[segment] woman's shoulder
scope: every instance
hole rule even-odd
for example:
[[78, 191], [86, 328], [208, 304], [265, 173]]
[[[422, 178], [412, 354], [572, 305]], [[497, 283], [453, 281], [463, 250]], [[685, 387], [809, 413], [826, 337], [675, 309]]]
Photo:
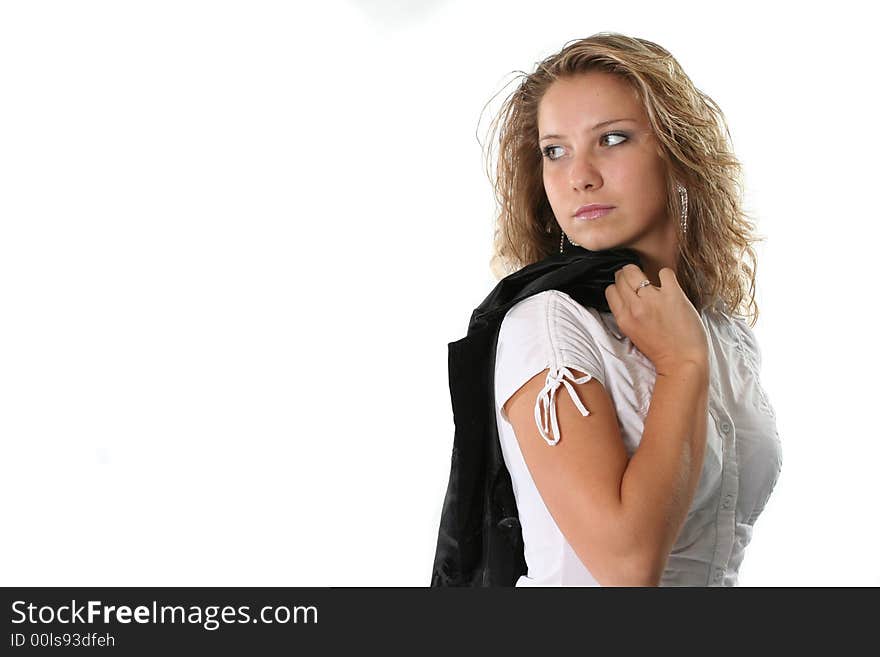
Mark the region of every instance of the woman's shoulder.
[[576, 336], [588, 335], [599, 341], [604, 341], [613, 335], [612, 329], [607, 325], [602, 312], [594, 308], [582, 305], [568, 294], [560, 290], [552, 289], [534, 294], [514, 304], [507, 312], [502, 322], [501, 332], [504, 337], [508, 338], [518, 335], [532, 338], [535, 333], [542, 333], [555, 340], [565, 342]]
[[716, 323], [718, 327], [726, 333], [729, 338], [733, 340], [737, 350], [751, 358], [755, 363], [760, 364], [761, 358], [761, 350], [755, 333], [746, 316], [732, 310], [724, 303], [719, 301], [706, 308], [705, 315]]
[[585, 314], [589, 315], [591, 309], [582, 305], [565, 292], [554, 289], [549, 289], [529, 296], [514, 304], [506, 313], [504, 320], [535, 316], [540, 317], [567, 317], [582, 320]]

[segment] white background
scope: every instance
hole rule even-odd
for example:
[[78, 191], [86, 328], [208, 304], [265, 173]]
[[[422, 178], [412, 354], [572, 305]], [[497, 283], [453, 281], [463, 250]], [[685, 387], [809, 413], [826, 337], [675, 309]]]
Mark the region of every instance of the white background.
[[429, 582], [454, 433], [447, 378], [447, 343], [464, 336], [471, 312], [496, 283], [489, 270], [494, 202], [478, 144], [515, 77], [574, 38], [611, 30], [659, 42], [724, 110], [746, 174], [747, 205], [767, 240], [759, 245], [757, 334], [763, 353], [762, 381], [776, 412], [785, 463], [775, 492], [758, 522], [739, 575], [741, 585], [878, 585], [877, 441], [877, 154], [876, 41], [862, 3], [751, 3], [545, 2], [158, 2], [4, 2], [0, 9], [0, 585], [425, 586]]

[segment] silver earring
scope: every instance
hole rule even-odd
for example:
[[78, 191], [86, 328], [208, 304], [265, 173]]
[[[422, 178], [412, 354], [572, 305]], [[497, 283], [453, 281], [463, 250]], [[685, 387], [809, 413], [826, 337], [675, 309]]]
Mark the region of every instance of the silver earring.
[[575, 246], [582, 246], [574, 242], [561, 230], [560, 245], [560, 253], [564, 253], [564, 239], [568, 239], [569, 243]]
[[682, 230], [685, 234], [687, 231], [687, 224], [688, 204], [687, 189], [679, 183], [676, 183], [680, 198], [681, 214], [681, 222]]

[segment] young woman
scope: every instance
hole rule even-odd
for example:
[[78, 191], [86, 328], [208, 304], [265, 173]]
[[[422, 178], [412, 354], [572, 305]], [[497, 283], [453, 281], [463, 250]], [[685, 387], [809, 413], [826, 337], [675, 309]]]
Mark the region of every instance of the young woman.
[[715, 102], [696, 88], [669, 52], [651, 41], [604, 32], [568, 44], [526, 76], [494, 122], [502, 124], [495, 185], [500, 204], [494, 265], [510, 274], [539, 266], [567, 249], [598, 253], [629, 248], [640, 262], [618, 268], [604, 291], [606, 310], [582, 304], [560, 288], [525, 295], [505, 311], [497, 331], [491, 380], [498, 440], [514, 493], [527, 571], [516, 579], [516, 586], [733, 586], [754, 526], [779, 477], [782, 460], [774, 413], [759, 383], [761, 354], [746, 317], [757, 318], [752, 227], [741, 207], [740, 164], [730, 149], [725, 118]]

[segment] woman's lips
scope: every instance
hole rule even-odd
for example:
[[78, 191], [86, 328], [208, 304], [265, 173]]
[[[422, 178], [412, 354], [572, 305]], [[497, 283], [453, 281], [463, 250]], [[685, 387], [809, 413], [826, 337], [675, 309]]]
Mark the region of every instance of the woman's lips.
[[581, 212], [575, 215], [576, 219], [583, 220], [593, 220], [602, 217], [611, 212], [615, 208], [609, 207], [605, 207]]

